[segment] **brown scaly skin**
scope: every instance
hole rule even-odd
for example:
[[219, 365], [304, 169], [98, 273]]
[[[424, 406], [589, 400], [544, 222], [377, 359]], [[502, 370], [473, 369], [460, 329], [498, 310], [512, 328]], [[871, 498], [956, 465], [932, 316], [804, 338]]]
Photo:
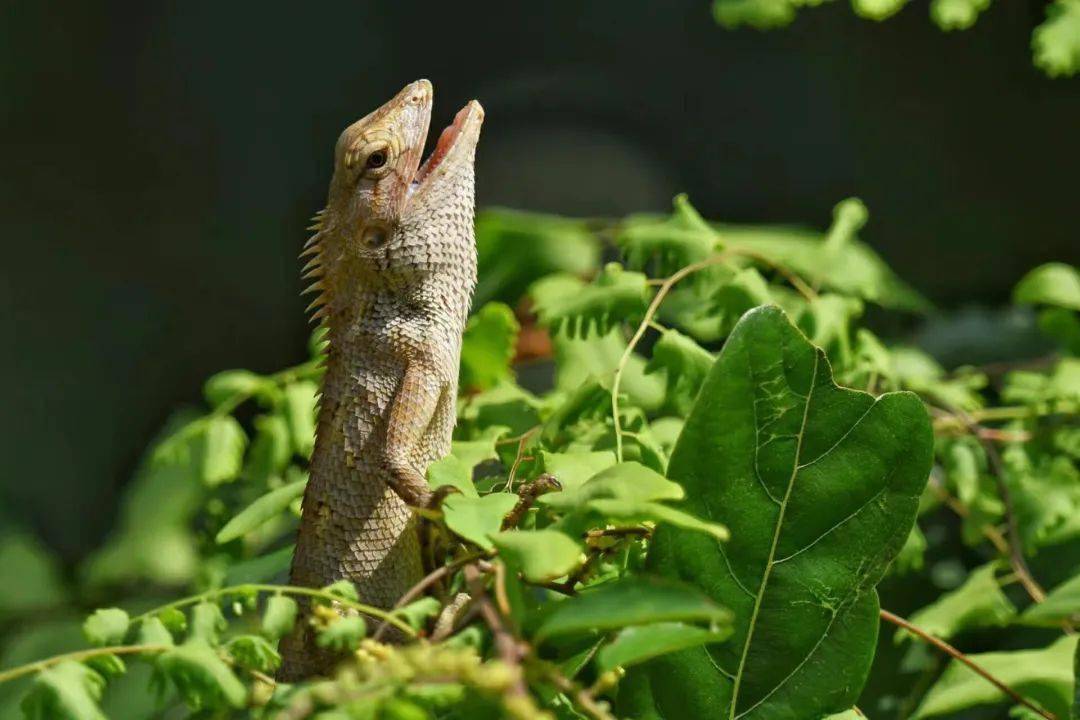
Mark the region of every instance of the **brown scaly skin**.
[[[318, 588], [343, 578], [354, 582], [363, 603], [388, 608], [423, 575], [416, 508], [430, 507], [434, 499], [424, 476], [428, 464], [448, 453], [454, 421], [461, 341], [476, 277], [473, 161], [484, 112], [475, 100], [462, 109], [441, 137], [431, 159], [419, 166], [431, 113], [432, 84], [422, 80], [410, 84], [381, 108], [346, 128], [338, 140], [328, 202], [303, 255], [312, 257], [305, 270], [320, 294], [313, 306], [328, 329], [328, 353], [315, 444], [291, 574], [291, 584]], [[281, 679], [292, 680], [331, 670], [334, 658], [316, 648], [305, 605], [293, 634], [283, 640]]]

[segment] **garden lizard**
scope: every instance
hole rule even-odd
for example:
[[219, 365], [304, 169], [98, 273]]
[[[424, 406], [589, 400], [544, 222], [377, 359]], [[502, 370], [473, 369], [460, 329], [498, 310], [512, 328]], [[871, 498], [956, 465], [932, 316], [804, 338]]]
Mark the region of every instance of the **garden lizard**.
[[[441, 134], [430, 157], [420, 164], [432, 108], [432, 85], [425, 79], [406, 86], [388, 103], [344, 129], [337, 142], [326, 208], [316, 215], [313, 234], [300, 257], [310, 258], [304, 270], [318, 296], [309, 308], [327, 329], [328, 344], [315, 441], [290, 579], [293, 585], [321, 587], [344, 578], [355, 583], [361, 602], [387, 609], [423, 575], [417, 510], [431, 507], [434, 495], [425, 478], [426, 467], [449, 452], [455, 417], [460, 348], [477, 273], [474, 231], [474, 155], [484, 114], [478, 101], [468, 103]], [[329, 670], [334, 659], [316, 648], [306, 605], [293, 633], [282, 641], [282, 679], [290, 680]]]

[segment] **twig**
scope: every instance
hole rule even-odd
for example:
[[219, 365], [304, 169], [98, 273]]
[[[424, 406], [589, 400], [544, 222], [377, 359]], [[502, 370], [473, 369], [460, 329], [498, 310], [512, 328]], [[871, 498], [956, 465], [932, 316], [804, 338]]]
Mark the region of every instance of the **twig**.
[[500, 529], [505, 530], [515, 527], [520, 521], [524, 514], [535, 502], [536, 498], [546, 493], [563, 489], [554, 475], [543, 473], [535, 479], [522, 485], [518, 490], [519, 500], [511, 511], [504, 517]]
[[522, 461], [526, 459], [533, 459], [523, 455], [525, 445], [538, 428], [534, 428], [522, 434], [519, 438], [517, 451], [513, 462], [509, 471], [505, 490], [509, 490], [512, 488], [516, 473]]
[[95, 657], [106, 655], [143, 654], [158, 653], [169, 650], [171, 646], [150, 644], [132, 645], [101, 647], [71, 652], [50, 657], [46, 659], [19, 666], [0, 672], [0, 684], [16, 679], [25, 675], [44, 670], [65, 661], [81, 661]]
[[619, 391], [624, 370], [636, 346], [648, 328], [663, 301], [674, 285], [689, 275], [708, 267], [725, 262], [731, 257], [731, 252], [725, 251], [695, 263], [683, 267], [667, 278], [659, 287], [636, 330], [628, 344], [614, 371], [611, 393], [611, 401], [616, 447], [616, 458], [620, 463], [623, 459], [622, 438], [622, 431], [619, 413]]
[[527, 691], [521, 666], [522, 659], [525, 655], [525, 648], [507, 628], [502, 616], [484, 588], [483, 575], [475, 565], [469, 565], [464, 568], [465, 578], [479, 613], [492, 632], [494, 644], [501, 660], [509, 667], [516, 670], [516, 678], [511, 685], [509, 694], [520, 696], [526, 695]]
[[932, 645], [968, 667], [1014, 700], [1035, 712], [1047, 720], [1057, 720], [1055, 715], [1041, 708], [1029, 701], [950, 644], [930, 634], [906, 620], [882, 608], [879, 612], [882, 619], [904, 629]]
[[[957, 498], [950, 494], [936, 474], [932, 472], [930, 478], [930, 486], [940, 500], [958, 516], [965, 519], [970, 518], [970, 510]], [[980, 529], [999, 553], [1006, 557], [1010, 556], [1009, 544], [1005, 537], [995, 528], [985, 523]]]
[[544, 662], [543, 667], [544, 672], [555, 687], [569, 697], [594, 720], [616, 720], [615, 716], [610, 713], [605, 705], [598, 702], [592, 693], [568, 678], [552, 665]]
[[1023, 547], [1015, 512], [1015, 508], [1010, 490], [1007, 485], [1005, 467], [999, 452], [993, 442], [980, 435], [981, 426], [974, 422], [970, 416], [961, 409], [948, 408], [980, 442], [987, 456], [999, 495], [1003, 503], [1009, 546], [1008, 558], [1013, 569], [1019, 577], [1020, 582], [1034, 602], [1039, 603], [1045, 599], [1046, 595], [1044, 590], [1032, 575], [1024, 557]]
[[[392, 613], [411, 602], [422, 594], [425, 590], [438, 581], [461, 567], [484, 557], [486, 553], [475, 553], [460, 558], [448, 564], [435, 569], [407, 590], [394, 605], [389, 612]], [[378, 641], [388, 629], [390, 622], [385, 617], [371, 638]]]

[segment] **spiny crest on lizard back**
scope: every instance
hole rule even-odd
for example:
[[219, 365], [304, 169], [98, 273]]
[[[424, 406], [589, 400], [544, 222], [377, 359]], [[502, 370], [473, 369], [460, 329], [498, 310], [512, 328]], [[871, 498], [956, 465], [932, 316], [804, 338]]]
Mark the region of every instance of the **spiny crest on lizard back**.
[[[432, 104], [432, 86], [426, 79], [406, 85], [391, 101], [346, 128], [337, 141], [333, 174], [326, 208], [316, 215], [311, 229], [316, 230], [300, 257], [310, 257], [303, 270], [303, 277], [314, 281], [304, 292], [319, 293], [307, 310], [315, 310], [313, 321], [330, 317], [340, 308], [355, 306], [356, 292], [370, 292], [417, 283], [425, 273], [435, 269], [431, 261], [442, 240], [466, 237], [471, 244], [472, 198], [472, 160], [483, 117], [482, 107], [474, 101], [465, 106], [441, 135], [431, 156], [421, 165], [420, 161], [429, 126]], [[437, 209], [449, 200], [460, 199], [461, 212], [448, 214]]]

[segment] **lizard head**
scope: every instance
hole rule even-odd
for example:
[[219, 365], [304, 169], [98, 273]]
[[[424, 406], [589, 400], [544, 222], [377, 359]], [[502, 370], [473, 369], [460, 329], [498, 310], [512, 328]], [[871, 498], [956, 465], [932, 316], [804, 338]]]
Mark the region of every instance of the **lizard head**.
[[416, 233], [433, 239], [446, 234], [448, 229], [435, 226], [467, 217], [470, 244], [473, 207], [473, 160], [484, 111], [475, 99], [458, 112], [452, 124], [442, 132], [431, 155], [420, 164], [430, 122], [433, 92], [430, 81], [419, 80], [408, 85], [383, 106], [348, 126], [341, 134], [335, 147], [334, 170], [326, 208], [316, 216], [313, 235], [302, 256], [313, 255], [306, 268], [306, 277], [319, 278], [312, 288], [322, 293], [312, 306], [323, 305], [338, 294], [342, 283], [362, 282], [369, 284], [394, 275], [404, 246], [417, 242]]

